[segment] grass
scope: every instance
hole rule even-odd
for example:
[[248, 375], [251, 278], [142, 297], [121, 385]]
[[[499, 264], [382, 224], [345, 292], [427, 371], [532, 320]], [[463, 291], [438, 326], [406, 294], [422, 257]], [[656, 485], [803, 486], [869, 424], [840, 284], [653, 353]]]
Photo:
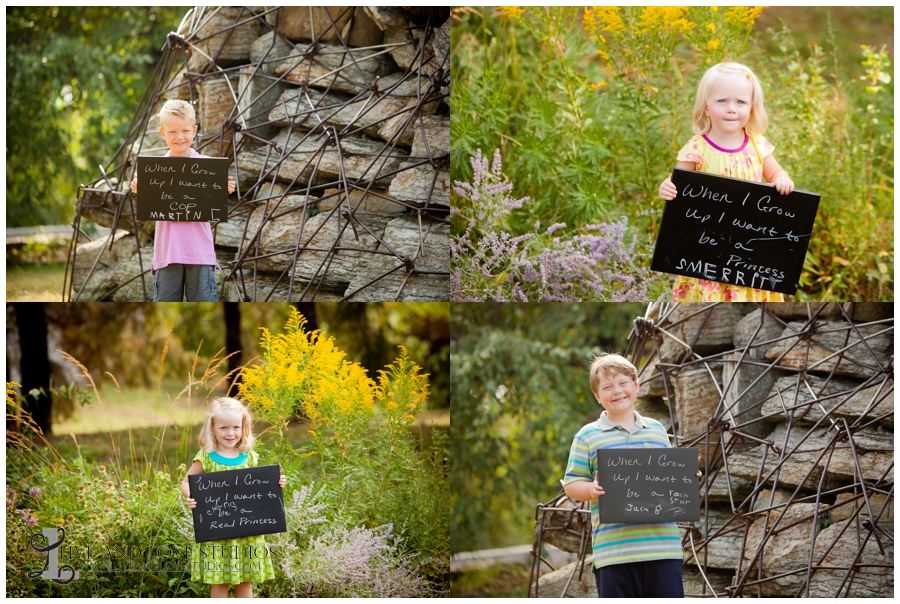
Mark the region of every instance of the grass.
[[91, 406], [77, 407], [71, 417], [55, 422], [53, 429], [55, 435], [104, 433], [132, 428], [146, 428], [159, 426], [202, 422], [205, 416], [202, 401], [195, 402], [192, 409], [183, 398], [170, 403], [168, 399], [176, 397], [181, 388], [163, 383], [158, 401], [156, 391], [148, 388], [123, 389], [120, 394], [111, 383], [100, 385], [100, 398], [102, 402], [94, 402]]
[[498, 564], [485, 568], [462, 572], [451, 573], [451, 582], [450, 593], [451, 597], [466, 597], [470, 598], [491, 597], [510, 597], [523, 598], [527, 597], [530, 567], [513, 564]]
[[65, 273], [65, 263], [54, 263], [27, 265], [12, 265], [7, 262], [6, 283], [6, 302], [63, 302], [62, 296]]

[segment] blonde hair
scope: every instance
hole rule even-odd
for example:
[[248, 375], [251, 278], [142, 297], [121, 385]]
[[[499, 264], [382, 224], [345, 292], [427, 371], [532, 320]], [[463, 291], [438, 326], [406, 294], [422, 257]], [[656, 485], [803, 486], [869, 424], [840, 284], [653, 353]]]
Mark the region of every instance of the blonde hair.
[[749, 80], [752, 86], [753, 94], [750, 115], [746, 128], [749, 133], [764, 134], [768, 124], [768, 117], [765, 109], [763, 89], [758, 79], [751, 69], [741, 64], [733, 62], [725, 62], [713, 66], [706, 71], [699, 82], [693, 113], [693, 133], [698, 134], [706, 134], [711, 129], [711, 119], [704, 113], [708, 103], [709, 93], [714, 82], [721, 77], [745, 78]]
[[242, 425], [241, 438], [236, 448], [241, 452], [248, 452], [253, 449], [256, 440], [252, 433], [250, 412], [244, 404], [234, 398], [221, 397], [213, 400], [209, 406], [207, 418], [201, 431], [199, 440], [202, 448], [207, 454], [216, 450], [215, 430], [213, 425], [214, 419], [224, 413], [236, 412], [242, 416]]
[[637, 369], [630, 361], [618, 354], [607, 354], [600, 356], [595, 356], [590, 367], [590, 382], [591, 388], [595, 396], [599, 396], [599, 391], [600, 381], [602, 377], [608, 377], [612, 374], [621, 374], [630, 378], [637, 384]]
[[166, 101], [162, 107], [159, 114], [160, 128], [164, 127], [163, 126], [165, 116], [169, 115], [173, 115], [192, 122], [196, 126], [196, 115], [194, 107], [189, 102], [182, 100], [176, 99]]

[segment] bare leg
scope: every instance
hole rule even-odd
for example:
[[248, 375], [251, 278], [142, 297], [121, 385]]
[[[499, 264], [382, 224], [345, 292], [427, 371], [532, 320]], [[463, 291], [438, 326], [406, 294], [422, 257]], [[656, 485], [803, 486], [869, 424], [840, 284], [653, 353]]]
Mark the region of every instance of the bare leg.
[[248, 581], [247, 582], [243, 582], [235, 586], [235, 598], [253, 598], [252, 587], [252, 583]]
[[227, 598], [229, 590], [229, 584], [212, 584], [211, 587], [211, 598]]

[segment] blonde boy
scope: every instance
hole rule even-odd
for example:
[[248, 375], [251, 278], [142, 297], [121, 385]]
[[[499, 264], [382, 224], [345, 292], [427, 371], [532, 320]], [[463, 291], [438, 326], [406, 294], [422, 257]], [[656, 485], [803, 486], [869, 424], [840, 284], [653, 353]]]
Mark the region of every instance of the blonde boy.
[[609, 354], [594, 358], [590, 368], [590, 383], [594, 396], [604, 409], [599, 419], [585, 426], [576, 434], [570, 452], [564, 483], [565, 494], [577, 500], [591, 501], [593, 562], [596, 583], [599, 597], [684, 597], [681, 570], [683, 556], [678, 529], [673, 522], [651, 523], [599, 524], [599, 498], [606, 493], [597, 480], [597, 450], [606, 448], [669, 447], [668, 435], [660, 422], [640, 415], [633, 409], [639, 386], [636, 367], [621, 355]]
[[[154, 242], [154, 254], [152, 263], [154, 302], [206, 301], [217, 301], [216, 284], [214, 270], [217, 264], [211, 228], [208, 222], [189, 222], [157, 221]], [[160, 111], [160, 133], [170, 150], [165, 156], [200, 158], [208, 157], [190, 148], [197, 131], [195, 110], [191, 104], [182, 100], [168, 100]], [[228, 182], [228, 194], [234, 193], [235, 184], [230, 176]], [[131, 182], [132, 193], [137, 193], [137, 178]]]

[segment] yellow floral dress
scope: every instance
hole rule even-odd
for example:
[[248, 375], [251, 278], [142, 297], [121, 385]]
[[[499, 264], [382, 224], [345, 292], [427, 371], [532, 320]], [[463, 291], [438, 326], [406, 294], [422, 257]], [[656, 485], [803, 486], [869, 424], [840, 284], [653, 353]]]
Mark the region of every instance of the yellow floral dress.
[[[697, 171], [755, 182], [763, 182], [763, 159], [772, 153], [775, 147], [761, 135], [745, 132], [745, 139], [741, 148], [730, 150], [719, 147], [704, 135], [694, 135], [679, 152], [677, 157], [677, 161], [695, 162]], [[785, 296], [781, 293], [677, 275], [675, 281], [672, 301], [681, 302], [699, 302], [703, 301], [724, 302], [783, 302]]]
[[[191, 580], [207, 584], [225, 584], [236, 585], [248, 581], [254, 583], [275, 579], [271, 554], [262, 535], [247, 537], [200, 543], [194, 543], [192, 551], [192, 567]], [[249, 468], [258, 466], [258, 455], [253, 451], [242, 453], [237, 458], [227, 458], [215, 452], [207, 453], [201, 449], [193, 459], [200, 461], [205, 473]]]

